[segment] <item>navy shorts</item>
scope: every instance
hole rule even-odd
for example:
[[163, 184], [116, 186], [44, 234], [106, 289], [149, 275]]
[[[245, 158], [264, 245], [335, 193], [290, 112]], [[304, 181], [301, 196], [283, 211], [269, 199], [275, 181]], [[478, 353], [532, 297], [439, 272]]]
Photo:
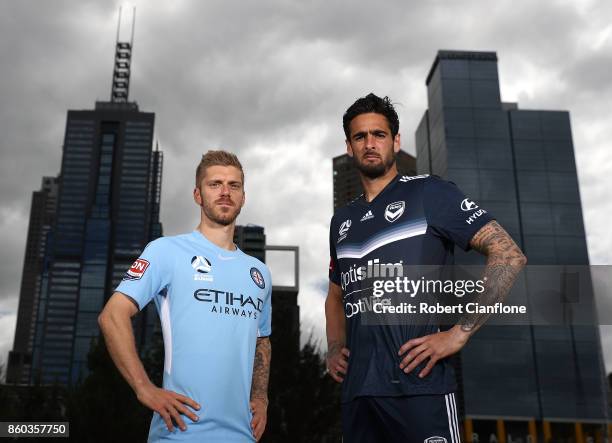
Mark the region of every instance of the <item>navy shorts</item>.
[[344, 443], [461, 443], [455, 398], [452, 392], [452, 394], [407, 396], [401, 397], [359, 397], [347, 403], [342, 404], [342, 426]]

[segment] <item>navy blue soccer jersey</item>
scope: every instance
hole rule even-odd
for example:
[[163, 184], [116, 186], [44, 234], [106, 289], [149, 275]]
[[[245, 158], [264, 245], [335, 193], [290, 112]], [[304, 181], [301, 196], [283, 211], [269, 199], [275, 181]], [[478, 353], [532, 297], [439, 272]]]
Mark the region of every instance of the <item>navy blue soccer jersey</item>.
[[330, 251], [331, 259], [329, 277], [331, 281], [341, 286], [346, 320], [347, 347], [350, 351], [348, 371], [343, 383], [342, 401], [346, 402], [360, 396], [395, 396], [429, 394], [445, 394], [456, 390], [455, 374], [447, 360], [438, 361], [428, 376], [421, 379], [417, 376], [427, 362], [423, 362], [409, 374], [404, 374], [398, 365], [403, 357], [398, 356], [399, 348], [408, 340], [437, 332], [439, 327], [435, 322], [412, 324], [408, 321], [397, 324], [364, 324], [362, 313], [354, 309], [356, 302], [369, 295], [356, 273], [372, 264], [401, 264], [405, 267], [420, 265], [443, 265], [452, 264], [455, 245], [469, 251], [471, 239], [478, 230], [493, 219], [489, 213], [463, 194], [455, 184], [433, 176], [401, 176], [397, 175], [370, 203], [362, 196], [335, 212], [330, 225]]

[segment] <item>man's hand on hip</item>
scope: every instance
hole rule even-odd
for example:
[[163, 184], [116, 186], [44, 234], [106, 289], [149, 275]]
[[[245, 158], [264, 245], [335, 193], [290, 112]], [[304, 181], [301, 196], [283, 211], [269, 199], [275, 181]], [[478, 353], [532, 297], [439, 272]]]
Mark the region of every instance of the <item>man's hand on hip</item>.
[[251, 410], [253, 415], [252, 419], [251, 424], [253, 435], [257, 441], [259, 441], [265, 429], [267, 421], [267, 402], [260, 398], [256, 398], [250, 401]]
[[181, 431], [185, 431], [187, 428], [181, 415], [185, 415], [193, 421], [198, 421], [199, 417], [186, 406], [188, 406], [195, 410], [200, 410], [200, 405], [190, 398], [174, 392], [160, 388], [152, 384], [148, 384], [137, 390], [136, 394], [138, 399], [141, 403], [159, 414], [163, 419], [169, 431], [174, 431], [174, 423]]
[[341, 383], [348, 370], [348, 360], [350, 353], [348, 349], [340, 345], [330, 344], [326, 359], [327, 371], [329, 374], [336, 382]]
[[428, 363], [418, 375], [421, 379], [428, 375], [436, 363], [436, 362], [457, 352], [464, 346], [468, 339], [470, 334], [461, 330], [456, 326], [447, 331], [440, 332], [410, 340], [400, 347], [398, 354], [401, 356], [406, 354], [400, 363], [400, 367], [405, 373], [409, 373], [425, 360], [429, 359]]

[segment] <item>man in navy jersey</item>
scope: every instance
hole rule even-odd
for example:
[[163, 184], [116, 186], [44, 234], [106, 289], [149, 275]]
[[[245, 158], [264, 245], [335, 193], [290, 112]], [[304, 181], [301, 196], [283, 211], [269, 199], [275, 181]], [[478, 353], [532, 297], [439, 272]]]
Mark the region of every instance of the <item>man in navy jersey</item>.
[[400, 148], [399, 120], [390, 100], [371, 94], [357, 100], [345, 113], [343, 119], [347, 150], [360, 174], [364, 194], [334, 214], [330, 226], [330, 282], [325, 306], [328, 348], [327, 368], [331, 377], [342, 384], [342, 422], [344, 442], [398, 442], [459, 443], [460, 439], [454, 392], [456, 388], [455, 375], [446, 358], [459, 351], [487, 318], [486, 313], [465, 314], [455, 326], [442, 332], [435, 323], [365, 324], [363, 297], [373, 293], [363, 282], [371, 266], [402, 267], [451, 264], [455, 244], [466, 251], [472, 248], [488, 257], [483, 279], [484, 290], [477, 300], [481, 304], [491, 305], [504, 299], [527, 259], [512, 239], [487, 211], [462, 193], [455, 184], [433, 176], [398, 176], [395, 157]]

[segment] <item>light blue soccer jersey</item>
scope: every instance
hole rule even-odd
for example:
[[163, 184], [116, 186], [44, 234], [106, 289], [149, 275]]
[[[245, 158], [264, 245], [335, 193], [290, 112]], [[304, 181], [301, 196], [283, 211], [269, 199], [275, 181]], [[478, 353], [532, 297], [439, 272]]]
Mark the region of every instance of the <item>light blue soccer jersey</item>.
[[189, 234], [160, 238], [150, 243], [129, 270], [116, 290], [134, 299], [142, 310], [151, 299], [155, 301], [162, 325], [165, 354], [163, 387], [189, 397], [201, 405], [201, 410], [195, 411], [200, 421], [194, 422], [183, 415], [188, 430], [169, 432], [160, 414], [154, 413], [149, 432], [149, 441], [252, 442], [250, 396], [256, 339], [271, 334], [271, 277], [268, 269], [263, 263], [239, 250], [229, 251], [212, 244], [198, 230]]

